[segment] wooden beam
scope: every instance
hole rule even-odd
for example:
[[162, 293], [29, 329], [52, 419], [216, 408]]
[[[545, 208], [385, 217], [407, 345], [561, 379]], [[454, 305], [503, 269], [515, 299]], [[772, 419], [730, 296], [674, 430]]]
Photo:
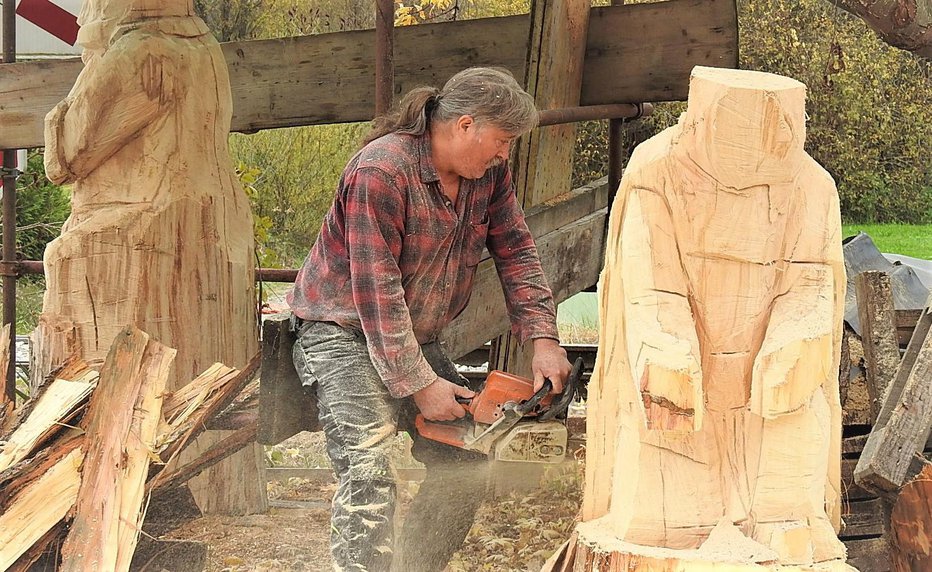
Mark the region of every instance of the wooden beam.
[[[737, 18], [733, 0], [673, 0], [657, 4], [592, 8], [580, 100], [581, 105], [686, 99], [689, 71], [695, 65], [737, 67]], [[233, 130], [246, 132], [269, 128], [371, 120], [374, 108], [374, 30], [365, 30], [289, 38], [226, 43], [222, 45], [229, 68], [233, 97]], [[403, 93], [420, 84], [440, 84], [462, 68], [477, 65], [497, 65], [510, 70], [516, 77], [524, 78], [530, 17], [528, 15], [410, 26], [396, 29], [395, 58], [395, 93]], [[78, 59], [7, 64], [0, 79], [0, 148], [30, 148], [43, 146], [43, 119], [47, 112], [66, 96], [83, 66]]]
[[[543, 266], [555, 299], [558, 303], [596, 283], [602, 266], [602, 251], [607, 213], [602, 209], [578, 221], [535, 239]], [[465, 354], [508, 330], [510, 325], [498, 276], [491, 260], [481, 264], [476, 277], [472, 297], [468, 306], [443, 332], [441, 339], [447, 353], [453, 360]]]
[[859, 486], [893, 494], [924, 465], [919, 457], [932, 429], [932, 334], [932, 316], [928, 308], [917, 326], [874, 427], [855, 470], [855, 479]]
[[855, 277], [856, 297], [866, 371], [867, 385], [870, 401], [871, 423], [875, 420], [880, 410], [887, 387], [893, 378], [900, 360], [892, 287], [889, 274], [881, 271], [865, 271]]

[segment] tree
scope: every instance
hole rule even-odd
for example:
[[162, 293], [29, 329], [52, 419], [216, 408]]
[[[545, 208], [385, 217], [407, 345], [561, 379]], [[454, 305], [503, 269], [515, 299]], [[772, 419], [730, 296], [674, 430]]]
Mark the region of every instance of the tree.
[[879, 34], [882, 40], [890, 45], [913, 53], [926, 60], [932, 61], [932, 0], [828, 0], [833, 4], [862, 19], [875, 31]]

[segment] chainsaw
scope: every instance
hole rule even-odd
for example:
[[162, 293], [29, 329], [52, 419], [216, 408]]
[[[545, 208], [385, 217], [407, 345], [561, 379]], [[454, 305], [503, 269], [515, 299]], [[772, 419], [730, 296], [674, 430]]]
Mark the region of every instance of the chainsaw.
[[565, 420], [569, 405], [575, 398], [581, 382], [583, 362], [581, 356], [576, 361], [560, 395], [551, 395], [552, 383], [548, 378], [538, 392], [534, 392], [532, 380], [497, 370], [490, 373], [476, 395], [471, 398], [456, 398], [468, 410], [465, 418], [451, 422], [428, 421], [419, 413], [415, 420], [416, 429], [422, 437], [463, 449], [484, 453], [494, 460], [503, 461], [541, 463], [557, 463], [563, 461], [566, 453], [568, 436]]

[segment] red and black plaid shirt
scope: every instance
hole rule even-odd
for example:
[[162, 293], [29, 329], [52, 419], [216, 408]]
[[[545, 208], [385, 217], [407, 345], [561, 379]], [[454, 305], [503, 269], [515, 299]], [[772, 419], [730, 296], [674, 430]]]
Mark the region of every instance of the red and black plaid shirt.
[[470, 297], [475, 271], [486, 246], [495, 261], [504, 292], [513, 331], [521, 342], [538, 337], [557, 338], [554, 302], [512, 185], [511, 174], [507, 165], [491, 168], [480, 180], [462, 180], [456, 206], [444, 194], [430, 155], [430, 137], [390, 134], [367, 145], [351, 159], [343, 172], [333, 205], [323, 221], [321, 231], [298, 276], [288, 300], [294, 314], [306, 320], [330, 321], [364, 333], [373, 364], [393, 397], [407, 396], [429, 384], [436, 377], [418, 346], [436, 339], [443, 328], [465, 308]]

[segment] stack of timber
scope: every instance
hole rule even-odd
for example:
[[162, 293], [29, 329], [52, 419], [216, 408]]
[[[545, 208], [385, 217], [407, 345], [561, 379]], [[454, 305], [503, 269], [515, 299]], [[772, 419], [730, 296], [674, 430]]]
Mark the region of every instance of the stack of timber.
[[[855, 280], [861, 337], [847, 331], [853, 362], [857, 361], [864, 375], [848, 375], [843, 367], [840, 380], [847, 383], [850, 419], [866, 423], [845, 428], [862, 434], [846, 439], [845, 476], [849, 482], [848, 505], [857, 538], [849, 543], [849, 553], [857, 553], [866, 560], [861, 570], [882, 571], [932, 570], [932, 522], [929, 451], [929, 435], [932, 424], [932, 317], [929, 306], [919, 311], [895, 311], [890, 275], [880, 271], [861, 272]], [[861, 393], [861, 399], [851, 399], [852, 391]], [[859, 345], [864, 356], [858, 360], [856, 355]]]
[[[215, 450], [208, 461], [200, 458], [185, 466], [177, 466], [177, 453], [206, 427], [208, 422], [232, 402], [256, 373], [258, 358], [242, 371], [216, 364], [176, 392], [166, 392], [176, 352], [131, 325], [117, 335], [99, 372], [75, 357], [52, 374], [23, 406], [0, 418], [0, 553], [0, 570], [29, 570], [39, 559], [63, 570], [129, 570], [139, 538], [149, 495], [155, 487], [181, 483], [222, 458]], [[228, 447], [222, 450], [229, 454], [237, 450]]]

